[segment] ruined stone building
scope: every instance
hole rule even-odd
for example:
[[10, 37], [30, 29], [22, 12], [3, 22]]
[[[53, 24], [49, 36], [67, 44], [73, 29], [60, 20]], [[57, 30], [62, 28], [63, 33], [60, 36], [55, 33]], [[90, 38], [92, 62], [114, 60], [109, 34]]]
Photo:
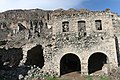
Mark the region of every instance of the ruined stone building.
[[59, 9], [53, 11], [51, 10], [31, 9], [33, 10], [12, 10], [0, 13], [0, 69], [2, 69], [4, 65], [5, 66], [14, 68], [22, 66], [35, 66], [33, 65], [40, 67], [43, 72], [45, 73], [54, 75], [59, 76], [70, 72], [79, 71], [81, 75], [82, 74], [85, 75], [90, 74], [103, 69], [103, 73], [105, 71], [102, 66], [105, 66], [107, 70], [106, 71], [108, 72], [113, 69], [119, 66], [119, 57], [120, 53], [119, 49], [120, 43], [120, 16], [116, 13], [111, 12], [108, 8], [104, 11], [92, 11], [84, 9], [78, 10], [71, 9], [67, 10]]

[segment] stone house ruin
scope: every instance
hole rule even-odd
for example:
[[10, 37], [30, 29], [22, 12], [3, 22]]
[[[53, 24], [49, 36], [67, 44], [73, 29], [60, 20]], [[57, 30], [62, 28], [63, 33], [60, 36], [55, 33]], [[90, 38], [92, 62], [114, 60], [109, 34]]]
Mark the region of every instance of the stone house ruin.
[[120, 43], [120, 17], [118, 14], [111, 12], [108, 8], [104, 11], [92, 11], [84, 9], [78, 10], [71, 9], [67, 10], [60, 9], [52, 11], [47, 11], [39, 9], [33, 9], [31, 10], [12, 10], [0, 13], [0, 46], [0, 68], [1, 70], [3, 66], [11, 67], [26, 66], [38, 66], [45, 72], [53, 75], [60, 76], [70, 72], [78, 71], [79, 73], [84, 75], [91, 74], [102, 69], [105, 66], [108, 72], [113, 69], [119, 66], [119, 57], [120, 53], [119, 49]]

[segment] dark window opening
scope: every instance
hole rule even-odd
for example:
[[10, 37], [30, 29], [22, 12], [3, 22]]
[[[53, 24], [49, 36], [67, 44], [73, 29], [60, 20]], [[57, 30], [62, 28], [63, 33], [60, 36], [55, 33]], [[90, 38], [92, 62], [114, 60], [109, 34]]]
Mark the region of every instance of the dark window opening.
[[84, 35], [84, 37], [88, 34], [85, 32]]
[[45, 25], [46, 29], [48, 25], [46, 22]]
[[101, 20], [95, 20], [95, 25], [97, 30], [102, 30], [102, 24]]
[[63, 32], [69, 32], [69, 22], [63, 22], [62, 25], [63, 30], [62, 28]]
[[116, 49], [117, 54], [118, 66], [120, 66], [120, 59], [119, 46], [118, 39], [115, 35], [115, 39]]
[[42, 29], [44, 24], [42, 20], [39, 22], [40, 27], [41, 27]]
[[40, 20], [39, 25], [39, 33], [43, 31], [43, 28], [44, 24], [42, 20]]
[[49, 13], [47, 13], [47, 20], [49, 20]]
[[38, 22], [39, 21], [35, 20], [33, 22], [35, 33], [39, 33], [39, 32], [38, 29], [39, 31], [38, 26]]
[[112, 22], [114, 28], [116, 25], [116, 23], [115, 19], [112, 19]]
[[107, 56], [105, 54], [101, 53], [93, 53], [95, 54], [91, 55], [88, 61], [88, 73], [90, 74], [103, 69], [101, 68], [105, 65], [103, 64], [107, 64]]
[[3, 23], [3, 28], [6, 28], [7, 26], [7, 25], [4, 21]]
[[114, 16], [115, 15], [111, 15], [112, 19]]
[[7, 24], [6, 22], [1, 22], [0, 25], [0, 29], [8, 29]]
[[0, 56], [0, 71], [3, 67], [2, 56]]
[[24, 25], [20, 23], [18, 23], [19, 29], [19, 31], [22, 31], [26, 29]]
[[4, 23], [0, 23], [0, 29], [4, 29], [3, 24]]
[[86, 33], [86, 25], [85, 21], [78, 21], [78, 36], [80, 37], [84, 37]]
[[43, 49], [41, 45], [37, 45], [37, 46], [32, 48], [32, 49], [28, 51], [27, 56], [27, 60], [25, 64], [27, 65], [34, 66], [35, 65], [40, 67], [41, 69], [44, 65], [44, 62]]
[[103, 39], [105, 38], [101, 37], [102, 40], [105, 40]]
[[73, 54], [68, 54], [64, 56], [63, 56], [60, 62], [60, 75], [63, 75], [67, 73], [78, 71], [80, 72], [81, 70], [80, 60], [79, 60], [78, 56], [77, 56]]
[[30, 29], [33, 30], [33, 24], [31, 20], [30, 23]]

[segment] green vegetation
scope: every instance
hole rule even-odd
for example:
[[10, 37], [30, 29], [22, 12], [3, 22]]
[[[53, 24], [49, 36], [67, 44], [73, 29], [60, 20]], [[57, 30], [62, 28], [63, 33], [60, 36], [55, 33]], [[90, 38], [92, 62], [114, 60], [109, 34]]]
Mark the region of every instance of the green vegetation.
[[46, 79], [44, 80], [60, 80], [58, 78], [49, 76], [44, 78]]
[[100, 80], [109, 80], [107, 76], [101, 76]]
[[88, 75], [87, 77], [86, 75], [86, 80], [93, 80], [93, 76]]
[[88, 75], [90, 76], [86, 76], [86, 80], [108, 80], [110, 79], [106, 76], [98, 76], [100, 77], [96, 76], [92, 76]]

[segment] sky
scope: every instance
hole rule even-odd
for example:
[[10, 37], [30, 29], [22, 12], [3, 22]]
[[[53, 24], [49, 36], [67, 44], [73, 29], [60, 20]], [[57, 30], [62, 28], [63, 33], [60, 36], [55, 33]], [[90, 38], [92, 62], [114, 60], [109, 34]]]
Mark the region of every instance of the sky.
[[6, 10], [21, 9], [36, 9], [36, 8], [48, 10], [54, 10], [60, 8], [66, 9], [73, 8], [78, 9], [78, 10], [82, 8], [93, 10], [105, 10], [106, 8], [110, 8], [112, 12], [116, 12], [116, 13], [120, 14], [120, 0], [0, 0], [0, 12], [6, 11]]

